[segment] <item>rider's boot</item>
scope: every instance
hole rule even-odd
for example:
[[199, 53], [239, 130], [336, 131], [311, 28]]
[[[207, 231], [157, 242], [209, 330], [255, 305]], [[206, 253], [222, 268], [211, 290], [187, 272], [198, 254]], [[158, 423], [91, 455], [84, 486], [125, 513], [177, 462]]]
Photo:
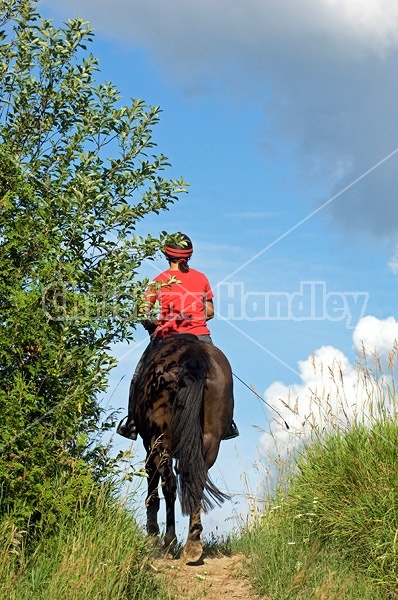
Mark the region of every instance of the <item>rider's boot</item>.
[[232, 420], [231, 424], [227, 432], [223, 438], [223, 440], [227, 440], [232, 439], [239, 436], [239, 431], [234, 421]]
[[137, 438], [137, 428], [133, 420], [128, 418], [128, 415], [122, 419], [117, 427], [116, 432], [120, 435], [124, 437], [135, 441]]

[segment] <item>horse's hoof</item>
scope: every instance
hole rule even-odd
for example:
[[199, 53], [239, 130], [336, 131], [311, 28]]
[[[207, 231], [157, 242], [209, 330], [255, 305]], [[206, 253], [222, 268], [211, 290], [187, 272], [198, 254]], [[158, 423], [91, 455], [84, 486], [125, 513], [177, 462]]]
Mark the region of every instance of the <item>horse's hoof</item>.
[[174, 538], [170, 543], [165, 540], [163, 548], [163, 552], [169, 557], [174, 557], [176, 550], [176, 539]]
[[147, 534], [146, 537], [147, 542], [151, 545], [155, 546], [159, 546], [161, 542], [160, 543], [160, 539], [158, 535], [151, 534]]
[[199, 540], [195, 542], [187, 542], [183, 550], [182, 555], [182, 560], [186, 563], [197, 563], [201, 559], [203, 552], [202, 544]]

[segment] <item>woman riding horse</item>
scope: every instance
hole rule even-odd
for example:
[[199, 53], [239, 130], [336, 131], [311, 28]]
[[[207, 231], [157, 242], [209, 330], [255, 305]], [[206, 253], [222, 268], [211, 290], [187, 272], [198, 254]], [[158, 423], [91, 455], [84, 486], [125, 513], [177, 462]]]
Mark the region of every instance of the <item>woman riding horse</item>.
[[160, 504], [158, 489], [160, 478], [166, 505], [166, 529], [164, 543], [166, 548], [173, 550], [176, 542], [174, 505], [178, 489], [183, 514], [190, 516], [188, 536], [183, 555], [187, 562], [196, 562], [202, 554], [201, 533], [201, 513], [224, 501], [226, 497], [211, 481], [208, 472], [216, 460], [221, 440], [237, 437], [238, 431], [232, 419], [233, 409], [233, 387], [231, 367], [225, 355], [213, 345], [206, 323], [214, 314], [211, 287], [205, 275], [188, 267], [188, 261], [193, 251], [191, 240], [183, 234], [177, 234], [164, 248], [170, 268], [155, 278], [156, 286], [148, 291], [147, 298], [149, 309], [159, 299], [160, 313], [157, 322], [148, 321], [147, 328], [153, 330], [151, 340], [138, 365], [131, 383], [127, 421], [119, 424], [117, 432], [130, 439], [135, 439], [140, 434], [147, 452], [145, 468], [148, 476], [148, 494], [146, 500], [148, 534], [159, 535], [157, 516]]
[[[181, 232], [170, 237], [165, 246], [164, 253], [170, 267], [154, 278], [154, 285], [147, 290], [146, 298], [148, 311], [152, 308], [155, 302], [159, 300], [160, 312], [158, 319], [152, 319], [144, 322], [144, 327], [151, 333], [151, 341], [137, 367], [133, 380], [135, 380], [142, 366], [143, 359], [154, 349], [159, 341], [175, 335], [186, 334], [195, 335], [199, 340], [212, 344], [210, 333], [206, 323], [214, 316], [213, 294], [207, 277], [202, 273], [188, 266], [188, 262], [193, 253], [193, 246], [189, 237]], [[137, 440], [137, 429], [133, 415], [129, 407], [129, 414], [118, 424], [117, 433], [129, 439]], [[229, 429], [223, 439], [231, 439], [240, 435], [236, 425], [232, 419]]]

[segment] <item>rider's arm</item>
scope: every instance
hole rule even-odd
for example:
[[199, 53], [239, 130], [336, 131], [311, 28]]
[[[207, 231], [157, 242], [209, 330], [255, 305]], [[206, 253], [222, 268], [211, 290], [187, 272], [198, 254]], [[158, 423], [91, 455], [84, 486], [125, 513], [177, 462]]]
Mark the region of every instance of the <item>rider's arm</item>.
[[[157, 299], [158, 294], [156, 289], [150, 286], [149, 286], [146, 292], [144, 297], [146, 302], [143, 308], [141, 308], [141, 313], [147, 314], [150, 312]], [[145, 330], [151, 335], [153, 334], [156, 329], [158, 325], [158, 320], [155, 316], [151, 316], [142, 320], [142, 324]]]
[[205, 303], [204, 310], [205, 308], [205, 314], [206, 322], [214, 317], [214, 306], [213, 301], [211, 298], [210, 300], [206, 300]]

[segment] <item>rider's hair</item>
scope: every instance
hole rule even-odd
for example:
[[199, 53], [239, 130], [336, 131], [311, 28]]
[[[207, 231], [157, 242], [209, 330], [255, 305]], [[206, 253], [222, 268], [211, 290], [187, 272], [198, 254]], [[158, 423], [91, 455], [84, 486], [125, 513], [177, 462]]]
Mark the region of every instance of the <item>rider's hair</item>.
[[[189, 270], [188, 262], [193, 252], [193, 246], [190, 238], [186, 235], [179, 232], [173, 236], [166, 242], [164, 250], [166, 258], [169, 262], [177, 262], [179, 270], [184, 273], [188, 272]], [[175, 237], [178, 239], [173, 239]]]
[[189, 272], [189, 267], [187, 259], [181, 258], [177, 260], [178, 264], [178, 267], [181, 272], [185, 273]]

